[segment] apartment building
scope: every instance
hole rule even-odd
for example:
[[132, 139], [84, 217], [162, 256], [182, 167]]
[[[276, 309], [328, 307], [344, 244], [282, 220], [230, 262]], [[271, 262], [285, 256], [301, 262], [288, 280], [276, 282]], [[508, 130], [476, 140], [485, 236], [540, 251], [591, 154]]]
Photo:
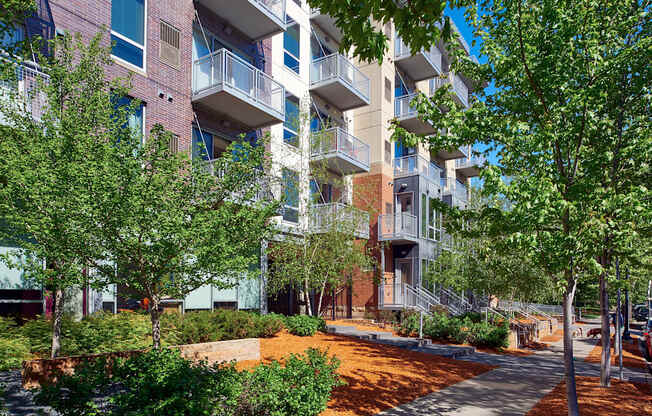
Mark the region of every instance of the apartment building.
[[[104, 42], [112, 42], [113, 65], [107, 68], [108, 77], [122, 77], [132, 73], [132, 98], [143, 103], [131, 122], [141, 127], [144, 138], [153, 125], [159, 123], [176, 135], [176, 150], [189, 152], [209, 165], [235, 140], [255, 141], [269, 134], [272, 170], [279, 183], [272, 185], [272, 194], [285, 196], [285, 206], [277, 219], [281, 234], [297, 234], [322, 227], [324, 219], [354, 205], [360, 209], [357, 237], [367, 239], [371, 248], [383, 243], [385, 248], [377, 252], [384, 282], [377, 286], [370, 271], [355, 277], [353, 285], [325, 303], [347, 316], [396, 306], [389, 299], [400, 284], [420, 285], [420, 271], [448, 243], [439, 213], [430, 208], [430, 199], [442, 199], [462, 208], [468, 203], [468, 182], [477, 172], [477, 161], [470, 159], [468, 148], [431, 152], [426, 148], [411, 149], [390, 141], [389, 120], [395, 117], [410, 131], [427, 134], [430, 127], [419, 121], [409, 101], [417, 90], [427, 93], [451, 82], [461, 103], [468, 106], [468, 79], [448, 72], [448, 58], [441, 44], [413, 56], [393, 31], [391, 24], [384, 27], [393, 45], [383, 64], [361, 64], [338, 52], [342, 36], [331, 17], [309, 7], [306, 0], [39, 0], [37, 13], [3, 43], [39, 33], [46, 38], [60, 32], [80, 33], [86, 41], [104, 28], [109, 31]], [[268, 300], [263, 279], [241, 281], [234, 289], [225, 290], [205, 285], [183, 299], [167, 299], [168, 307], [190, 310], [221, 308], [256, 309], [290, 313], [298, 311], [296, 295], [290, 290], [282, 297]], [[40, 288], [27, 286], [19, 269], [0, 269], [0, 313], [42, 313], [50, 307]], [[101, 310], [114, 311], [135, 306], [123, 288], [110, 287], [100, 292], [89, 289], [76, 290], [72, 310], [79, 315]], [[21, 88], [40, 75], [37, 64], [20, 66], [27, 75]], [[274, 241], [263, 243], [258, 267], [263, 275], [269, 263], [264, 247]], [[326, 174], [314, 175], [318, 169]]]

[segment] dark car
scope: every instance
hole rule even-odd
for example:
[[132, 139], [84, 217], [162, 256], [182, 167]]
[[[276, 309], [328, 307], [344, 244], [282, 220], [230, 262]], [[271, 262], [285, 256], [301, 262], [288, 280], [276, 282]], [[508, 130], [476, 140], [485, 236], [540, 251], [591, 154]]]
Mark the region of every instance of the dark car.
[[646, 305], [642, 304], [640, 305], [636, 305], [633, 310], [633, 314], [634, 320], [638, 321], [642, 321], [645, 322], [648, 318], [648, 311]]
[[639, 339], [639, 348], [641, 352], [647, 363], [646, 367], [652, 375], [652, 319], [650, 319], [645, 326], [642, 331], [641, 336]]

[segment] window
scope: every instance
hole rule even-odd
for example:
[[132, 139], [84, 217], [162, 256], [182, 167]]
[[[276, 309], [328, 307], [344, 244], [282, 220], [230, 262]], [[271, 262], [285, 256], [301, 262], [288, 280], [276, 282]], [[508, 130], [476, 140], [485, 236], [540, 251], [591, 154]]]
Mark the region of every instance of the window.
[[192, 154], [193, 160], [200, 157], [205, 160], [209, 160], [213, 159], [213, 135], [207, 132], [196, 127], [193, 127], [192, 132]]
[[392, 85], [390, 80], [386, 77], [384, 78], [385, 82], [385, 88], [384, 92], [385, 98], [388, 102], [391, 102], [392, 98]]
[[431, 240], [440, 241], [441, 237], [441, 214], [436, 209], [436, 198], [429, 198], [428, 215], [428, 234], [427, 238]]
[[146, 0], [112, 0], [111, 4], [111, 40], [114, 45], [112, 48], [112, 55], [123, 61], [133, 65], [141, 69], [145, 69], [145, 20]]
[[[131, 113], [128, 116], [126, 124], [131, 130], [140, 143], [142, 143], [145, 135], [144, 127], [145, 111], [145, 105], [141, 102], [139, 106]], [[115, 108], [129, 107], [132, 103], [133, 99], [134, 98], [126, 96], [124, 97], [118, 98], [115, 104]], [[125, 108], [125, 111], [129, 111], [131, 109]]]
[[391, 144], [390, 142], [386, 140], [384, 146], [384, 155], [385, 163], [390, 164], [391, 164]]
[[[21, 24], [14, 24], [13, 27], [8, 28], [4, 27], [1, 29], [5, 29], [3, 36], [0, 39], [0, 49], [4, 49], [11, 48], [15, 47], [16, 43], [23, 41], [25, 38], [25, 27]], [[4, 26], [4, 24], [1, 25]]]
[[288, 93], [285, 99], [285, 106], [286, 114], [284, 124], [284, 129], [283, 138], [284, 142], [293, 146], [298, 147], [299, 145], [299, 138], [298, 134], [300, 121], [299, 118], [299, 99], [296, 97]]
[[427, 197], [425, 193], [423, 193], [421, 197], [421, 234], [422, 238], [427, 238], [427, 224], [428, 212]]
[[[299, 63], [300, 59], [300, 28], [298, 24], [294, 23], [292, 26], [288, 26], [283, 35], [284, 51], [284, 63], [286, 67], [298, 74], [300, 73]], [[290, 19], [292, 23], [294, 22]]]
[[394, 90], [395, 92], [394, 96], [397, 97], [405, 96], [405, 95], [409, 94], [409, 92], [407, 88], [403, 82], [400, 76], [397, 71], [395, 78], [395, 86]]
[[298, 223], [299, 217], [299, 198], [298, 177], [298, 173], [287, 168], [283, 168], [282, 173], [282, 177], [283, 189], [282, 194], [284, 199], [283, 220], [291, 222]]

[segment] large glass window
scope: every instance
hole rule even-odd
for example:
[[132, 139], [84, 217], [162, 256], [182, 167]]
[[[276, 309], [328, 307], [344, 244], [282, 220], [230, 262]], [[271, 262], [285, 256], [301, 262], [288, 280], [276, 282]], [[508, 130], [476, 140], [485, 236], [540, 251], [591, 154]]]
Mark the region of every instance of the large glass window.
[[299, 194], [298, 173], [292, 170], [283, 167], [282, 173], [283, 191], [284, 202], [283, 219], [290, 222], [298, 223], [299, 217]]
[[427, 232], [428, 220], [427, 222], [428, 214], [428, 208], [427, 197], [425, 193], [421, 195], [421, 234], [423, 239], [427, 238]]
[[141, 69], [145, 69], [144, 61], [145, 57], [145, 20], [146, 0], [112, 0], [111, 5], [111, 40], [113, 44], [112, 50], [112, 54], [116, 57]]
[[298, 134], [300, 121], [299, 118], [299, 98], [287, 93], [285, 101], [285, 108], [286, 114], [284, 124], [284, 142], [296, 147], [299, 145], [299, 138]]
[[192, 132], [192, 155], [193, 159], [202, 157], [201, 158], [205, 160], [209, 160], [213, 159], [213, 135], [196, 127], [193, 127]]
[[[144, 129], [145, 107], [142, 101], [139, 106], [135, 110], [133, 113], [129, 114], [126, 124], [137, 138], [140, 143], [142, 144], [145, 133]], [[133, 98], [126, 96], [117, 99], [115, 103], [115, 108], [127, 107], [131, 105]]]
[[287, 27], [287, 28], [283, 35], [284, 47], [284, 63], [286, 67], [298, 74], [300, 71], [299, 67], [300, 57], [300, 28], [298, 24], [294, 23], [293, 25]]
[[433, 198], [429, 198], [429, 206], [428, 237], [429, 239], [438, 241], [440, 239], [439, 232], [440, 225], [439, 217], [440, 213], [436, 210], [435, 199]]
[[[5, 49], [14, 47], [19, 42], [23, 41], [25, 38], [25, 27], [21, 24], [15, 24], [7, 30], [5, 30], [2, 37], [0, 37], [0, 49]], [[0, 26], [4, 26], [4, 24], [0, 23]]]

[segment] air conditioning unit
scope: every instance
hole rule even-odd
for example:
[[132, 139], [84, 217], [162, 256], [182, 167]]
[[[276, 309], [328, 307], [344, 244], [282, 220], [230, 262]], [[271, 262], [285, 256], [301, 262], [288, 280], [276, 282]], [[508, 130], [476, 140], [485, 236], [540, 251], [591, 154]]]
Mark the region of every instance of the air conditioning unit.
[[160, 38], [159, 57], [162, 62], [176, 69], [180, 69], [180, 31], [171, 25], [161, 20], [160, 25]]

